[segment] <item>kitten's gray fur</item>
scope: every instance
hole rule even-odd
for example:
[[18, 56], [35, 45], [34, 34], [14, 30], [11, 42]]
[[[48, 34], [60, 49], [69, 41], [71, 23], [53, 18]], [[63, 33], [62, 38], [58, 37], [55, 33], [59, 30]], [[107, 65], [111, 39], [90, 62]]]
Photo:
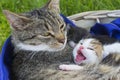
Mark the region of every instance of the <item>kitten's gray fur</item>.
[[[22, 14], [18, 15], [10, 12], [8, 11], [4, 11], [4, 12], [8, 19], [12, 27], [12, 41], [15, 47], [14, 52], [14, 56], [12, 68], [13, 74], [10, 76], [12, 76], [12, 80], [94, 80], [99, 79], [104, 80], [108, 80], [109, 76], [97, 68], [93, 69], [94, 68], [90, 66], [86, 66], [86, 69], [81, 71], [71, 71], [65, 72], [57, 69], [60, 64], [67, 63], [69, 63], [68, 64], [72, 62], [71, 54], [72, 50], [69, 46], [65, 45], [67, 46], [62, 50], [61, 51], [56, 48], [57, 49], [50, 52], [46, 50], [42, 51], [27, 51], [17, 46], [19, 43], [23, 42], [24, 44], [37, 45], [43, 43], [52, 42], [65, 43], [66, 38], [64, 27], [65, 29], [64, 23], [60, 16], [59, 15], [59, 9], [58, 5], [51, 6], [55, 3], [53, 2], [57, 2], [55, 4], [59, 2], [59, 0], [50, 0], [50, 2], [45, 7], [26, 14]], [[39, 34], [45, 37], [51, 36], [51, 39], [42, 39], [38, 40], [38, 37], [35, 36]], [[43, 33], [49, 31], [46, 29], [50, 28], [51, 26], [54, 30], [53, 31], [48, 34], [45, 33]], [[115, 76], [116, 78], [118, 77], [119, 79], [119, 74], [116, 73], [120, 70], [118, 70], [115, 72]], [[113, 70], [109, 73], [110, 77], [114, 72], [112, 71], [117, 69], [112, 68]], [[55, 34], [53, 35], [52, 32], [54, 31]], [[41, 25], [41, 27], [38, 27], [38, 25]], [[30, 57], [34, 54], [36, 54], [32, 57]], [[50, 23], [46, 25], [45, 26], [46, 23]], [[58, 35], [54, 35], [57, 34], [58, 33], [60, 34]], [[105, 79], [101, 79], [104, 78], [105, 76]], [[108, 70], [111, 70], [111, 68], [110, 69]], [[14, 19], [13, 17], [14, 15]]]

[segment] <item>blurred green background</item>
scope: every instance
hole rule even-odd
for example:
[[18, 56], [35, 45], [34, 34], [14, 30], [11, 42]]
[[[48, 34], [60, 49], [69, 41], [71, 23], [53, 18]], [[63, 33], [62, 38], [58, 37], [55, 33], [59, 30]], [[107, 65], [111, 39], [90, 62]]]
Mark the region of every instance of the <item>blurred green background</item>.
[[[6, 19], [2, 12], [2, 10], [6, 9], [14, 12], [19, 13], [30, 11], [34, 9], [37, 9], [43, 6], [48, 0], [0, 0], [0, 49], [1, 47], [3, 44], [3, 43], [8, 36], [10, 35], [10, 31], [9, 24], [8, 24]], [[60, 3], [61, 13], [67, 16], [82, 12], [86, 11], [97, 10], [111, 10], [120, 9], [120, 0], [60, 0]]]

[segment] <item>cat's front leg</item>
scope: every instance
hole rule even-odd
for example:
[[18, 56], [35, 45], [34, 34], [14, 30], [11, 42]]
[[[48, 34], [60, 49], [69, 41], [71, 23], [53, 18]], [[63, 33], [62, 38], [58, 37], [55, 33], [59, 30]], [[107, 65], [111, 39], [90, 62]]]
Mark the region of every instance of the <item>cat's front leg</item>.
[[59, 66], [60, 71], [61, 70], [68, 71], [75, 70], [79, 70], [83, 69], [83, 66], [79, 66], [74, 64], [68, 64], [70, 65], [64, 64], [60, 65]]

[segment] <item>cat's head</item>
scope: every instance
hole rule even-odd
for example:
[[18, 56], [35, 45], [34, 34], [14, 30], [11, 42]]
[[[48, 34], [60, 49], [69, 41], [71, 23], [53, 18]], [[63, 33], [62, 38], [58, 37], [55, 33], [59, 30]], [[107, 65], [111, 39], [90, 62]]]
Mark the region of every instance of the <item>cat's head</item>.
[[35, 51], [57, 51], [61, 50], [65, 47], [67, 39], [66, 36], [66, 25], [63, 20], [59, 14], [59, 0], [50, 0], [47, 5], [46, 5], [40, 9], [25, 13], [21, 14], [17, 14], [6, 10], [3, 11], [7, 19], [10, 24], [12, 32], [12, 40], [15, 46], [19, 48], [19, 49]]
[[99, 63], [102, 59], [103, 47], [101, 43], [97, 40], [93, 38], [87, 38], [89, 39], [84, 39], [80, 40], [80, 41], [76, 46], [73, 51], [73, 55], [75, 63], [78, 64], [82, 64], [80, 63], [87, 64], [95, 64]]

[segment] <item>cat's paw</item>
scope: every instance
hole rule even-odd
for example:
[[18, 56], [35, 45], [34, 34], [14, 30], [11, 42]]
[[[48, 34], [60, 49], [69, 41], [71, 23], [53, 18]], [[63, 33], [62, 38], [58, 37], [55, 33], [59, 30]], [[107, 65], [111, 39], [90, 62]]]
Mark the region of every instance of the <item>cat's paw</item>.
[[83, 67], [76, 65], [71, 65], [73, 64], [69, 65], [63, 64], [59, 66], [59, 69], [65, 71], [75, 70], [79, 70], [83, 69]]

